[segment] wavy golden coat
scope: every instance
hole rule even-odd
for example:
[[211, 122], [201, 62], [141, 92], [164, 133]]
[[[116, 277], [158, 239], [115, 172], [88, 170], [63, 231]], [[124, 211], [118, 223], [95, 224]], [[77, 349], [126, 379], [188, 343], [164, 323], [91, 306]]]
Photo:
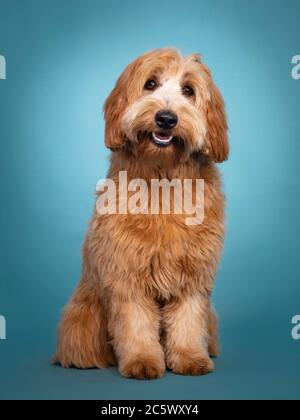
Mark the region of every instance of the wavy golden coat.
[[[94, 367], [103, 368], [116, 362], [123, 376], [143, 379], [161, 377], [167, 367], [176, 373], [187, 375], [199, 375], [211, 372], [214, 366], [210, 356], [218, 356], [217, 320], [210, 301], [217, 267], [223, 245], [224, 231], [224, 199], [216, 163], [225, 161], [228, 156], [227, 124], [223, 100], [211, 77], [211, 73], [197, 54], [185, 58], [175, 49], [161, 49], [145, 54], [127, 67], [117, 82], [105, 105], [105, 143], [112, 151], [111, 165], [108, 176], [118, 185], [119, 171], [127, 171], [128, 181], [140, 178], [150, 183], [152, 179], [203, 179], [205, 183], [204, 221], [201, 225], [187, 226], [184, 222], [184, 215], [118, 214], [101, 215], [95, 210], [84, 245], [82, 280], [65, 310], [59, 331], [59, 338], [55, 361], [65, 367], [89, 368]], [[168, 108], [178, 115], [178, 124], [172, 131], [175, 141], [168, 147], [160, 147], [151, 141], [149, 135], [157, 129], [153, 118], [159, 110]], [[148, 79], [155, 81], [155, 91], [144, 89]], [[184, 86], [193, 87], [185, 92], [193, 93], [186, 97], [182, 90]]]

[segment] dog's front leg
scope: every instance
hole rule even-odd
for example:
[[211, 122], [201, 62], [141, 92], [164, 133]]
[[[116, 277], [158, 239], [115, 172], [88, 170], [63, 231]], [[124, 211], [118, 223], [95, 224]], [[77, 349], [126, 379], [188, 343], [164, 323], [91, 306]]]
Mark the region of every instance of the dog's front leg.
[[160, 319], [159, 310], [154, 301], [151, 299], [139, 296], [124, 299], [119, 296], [112, 295], [111, 298], [109, 322], [109, 330], [113, 340], [114, 351], [117, 355], [120, 373], [125, 377], [129, 377], [139, 379], [153, 379], [161, 377], [165, 371], [165, 361], [163, 349], [159, 341]]
[[209, 334], [208, 329], [208, 316], [210, 308], [210, 303], [208, 298], [196, 292], [192, 295], [185, 295], [175, 298], [165, 306], [163, 316], [163, 321], [165, 337], [165, 344], [167, 359], [167, 366], [175, 373], [186, 375], [203, 375], [214, 371], [214, 365], [209, 356], [208, 349]]

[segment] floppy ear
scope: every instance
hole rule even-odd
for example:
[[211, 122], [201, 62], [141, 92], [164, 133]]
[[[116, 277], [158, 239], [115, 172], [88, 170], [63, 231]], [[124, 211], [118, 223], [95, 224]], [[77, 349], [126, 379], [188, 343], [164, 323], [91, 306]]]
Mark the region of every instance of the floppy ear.
[[114, 151], [122, 147], [125, 143], [126, 137], [122, 129], [122, 124], [121, 120], [127, 106], [127, 79], [128, 67], [118, 80], [115, 87], [107, 99], [104, 106], [104, 116], [106, 124], [105, 129], [105, 146]]
[[212, 79], [210, 70], [205, 66], [203, 66], [209, 77], [209, 84], [210, 98], [206, 108], [207, 122], [206, 149], [208, 157], [218, 163], [223, 162], [228, 159], [229, 154], [228, 131], [228, 127], [224, 101], [220, 92], [214, 83]]

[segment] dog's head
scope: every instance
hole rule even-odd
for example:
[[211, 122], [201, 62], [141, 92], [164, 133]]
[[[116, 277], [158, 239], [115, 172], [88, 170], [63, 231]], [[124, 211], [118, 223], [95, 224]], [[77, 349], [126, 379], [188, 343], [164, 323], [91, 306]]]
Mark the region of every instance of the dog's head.
[[162, 159], [171, 159], [176, 156], [181, 160], [188, 160], [193, 153], [201, 153], [216, 162], [222, 162], [227, 159], [229, 150], [227, 135], [227, 124], [224, 104], [221, 94], [213, 82], [210, 71], [201, 61], [200, 56], [196, 55], [184, 57], [175, 49], [159, 49], [143, 55], [128, 66], [120, 77], [115, 87], [106, 102], [104, 111], [106, 123], [105, 142], [107, 147], [115, 151], [123, 147], [128, 147], [134, 152], [155, 161]]

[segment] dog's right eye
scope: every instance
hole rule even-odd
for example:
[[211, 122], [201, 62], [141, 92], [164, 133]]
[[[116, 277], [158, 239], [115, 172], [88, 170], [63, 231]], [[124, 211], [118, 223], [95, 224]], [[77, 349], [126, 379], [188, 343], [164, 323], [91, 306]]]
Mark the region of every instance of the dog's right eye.
[[147, 81], [145, 85], [145, 89], [148, 90], [154, 90], [157, 86], [157, 84], [155, 80], [151, 79]]

